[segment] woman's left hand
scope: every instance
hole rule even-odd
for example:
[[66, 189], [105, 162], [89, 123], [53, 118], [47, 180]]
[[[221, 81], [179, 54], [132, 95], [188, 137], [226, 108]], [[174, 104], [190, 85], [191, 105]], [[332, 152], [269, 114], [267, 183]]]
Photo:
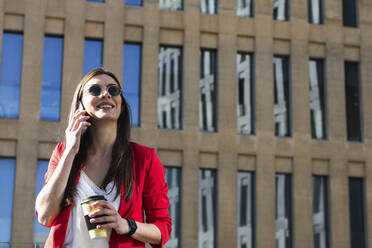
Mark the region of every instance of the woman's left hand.
[[[92, 204], [92, 207], [96, 208], [100, 208], [88, 215], [91, 217], [90, 223], [97, 223], [97, 229], [111, 228], [115, 230], [119, 235], [128, 233], [130, 230], [127, 220], [123, 219], [112, 205], [108, 202], [104, 200], [101, 200], [96, 202]], [[108, 215], [106, 216], [98, 217], [96, 216], [101, 216], [99, 215]], [[101, 222], [106, 222], [106, 224], [100, 224], [98, 223], [103, 223]]]

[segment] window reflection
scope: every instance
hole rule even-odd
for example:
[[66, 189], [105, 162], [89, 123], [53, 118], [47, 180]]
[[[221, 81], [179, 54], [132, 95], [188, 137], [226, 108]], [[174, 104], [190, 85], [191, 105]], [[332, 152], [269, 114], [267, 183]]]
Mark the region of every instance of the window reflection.
[[253, 0], [237, 0], [237, 16], [244, 17], [253, 17]]
[[288, 8], [289, 0], [272, 0], [273, 8], [273, 18], [274, 20], [283, 21], [288, 21], [289, 19]]
[[216, 201], [217, 203], [216, 194], [216, 172], [213, 170], [201, 169], [199, 176], [199, 225], [198, 248], [214, 248], [216, 244], [216, 215]]
[[276, 248], [292, 248], [291, 219], [291, 185], [290, 176], [285, 174], [277, 174], [276, 177]]
[[275, 126], [275, 134], [280, 137], [286, 137], [290, 136], [290, 114], [289, 110], [290, 102], [289, 104], [290, 99], [289, 94], [289, 78], [288, 57], [275, 57], [273, 61], [274, 69], [274, 100], [275, 106], [274, 104]]
[[327, 178], [324, 176], [313, 176], [313, 223], [314, 247], [317, 248], [328, 248], [328, 207], [327, 184]]
[[199, 122], [201, 131], [216, 132], [217, 130], [217, 101], [216, 69], [216, 63], [217, 65], [216, 56], [216, 52], [211, 50], [201, 50], [201, 54], [200, 87], [200, 93], [199, 116]]
[[237, 75], [238, 83], [237, 81], [238, 95], [238, 122], [237, 120], [238, 126], [238, 132], [244, 134], [254, 134], [253, 116], [254, 118], [253, 103], [253, 90], [252, 67], [252, 56], [249, 54], [237, 54]]
[[182, 10], [183, 2], [182, 0], [159, 0], [159, 8], [165, 10], [171, 10], [173, 11]]
[[0, 237], [0, 244], [4, 243], [5, 247], [10, 247], [11, 236], [12, 222], [13, 197], [14, 188], [15, 172], [15, 159], [0, 158], [0, 180], [2, 183], [3, 187], [0, 187], [0, 194], [3, 200], [0, 206], [0, 224], [1, 228]]
[[324, 23], [323, 10], [323, 0], [308, 0], [308, 15], [309, 23], [316, 24], [322, 24]]
[[40, 119], [43, 120], [58, 121], [60, 118], [60, 108], [61, 86], [62, 74], [63, 46], [63, 38], [58, 37], [46, 36], [44, 39], [43, 67], [42, 78], [41, 100], [40, 102]]
[[217, 14], [217, 0], [200, 0], [200, 7], [201, 13], [206, 14]]
[[23, 51], [23, 34], [18, 34], [14, 33], [5, 32], [3, 33], [2, 48], [1, 67], [0, 78], [0, 118], [18, 118], [19, 114], [20, 88], [21, 86], [22, 57]]
[[124, 44], [123, 67], [123, 94], [128, 103], [130, 107], [131, 113], [131, 126], [140, 126], [140, 109], [141, 73], [141, 44], [136, 44], [126, 43]]
[[253, 178], [252, 173], [246, 172], [239, 172], [238, 175], [238, 235], [238, 248], [253, 248], [253, 237], [254, 239], [253, 230]]
[[365, 224], [365, 218], [366, 220], [365, 211], [365, 199], [364, 201], [365, 194], [363, 178], [349, 178], [349, 201], [350, 223], [350, 230], [351, 248], [366, 248]]
[[175, 168], [171, 168], [167, 167], [169, 168], [165, 168], [165, 179], [168, 185], [168, 197], [170, 202], [169, 213], [170, 211], [170, 216], [172, 220], [172, 231], [169, 240], [164, 247], [167, 248], [176, 248], [180, 247], [181, 229], [180, 230], [181, 224], [181, 169]]
[[158, 91], [158, 128], [178, 129], [182, 129], [182, 109], [182, 100], [181, 102], [182, 94], [182, 63], [181, 65], [182, 52], [180, 48], [160, 47], [158, 61], [159, 76], [158, 80], [159, 84]]
[[101, 40], [86, 39], [84, 43], [84, 60], [83, 71], [83, 75], [85, 75], [91, 70], [97, 67], [101, 67], [102, 66], [103, 48], [103, 41]]
[[142, 0], [125, 0], [125, 5], [132, 6], [142, 6], [143, 2], [142, 4]]
[[[34, 228], [33, 241], [35, 245], [37, 245], [42, 246], [45, 242], [48, 236], [50, 228], [44, 226], [40, 224], [37, 220], [36, 214], [35, 216], [34, 214]], [[39, 160], [37, 166], [36, 178], [35, 193], [35, 200], [42, 187], [44, 183], [44, 177], [47, 171], [49, 161], [47, 160]]]
[[326, 138], [326, 131], [325, 108], [325, 94], [324, 75], [323, 60], [315, 60], [311, 59], [309, 62], [309, 71], [310, 93], [311, 129], [312, 133], [312, 138], [317, 139], [322, 139]]

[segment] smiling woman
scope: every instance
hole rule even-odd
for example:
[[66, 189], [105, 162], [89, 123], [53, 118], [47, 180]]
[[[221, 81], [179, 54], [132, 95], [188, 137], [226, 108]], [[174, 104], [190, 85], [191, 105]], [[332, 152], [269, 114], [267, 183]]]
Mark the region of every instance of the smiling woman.
[[[51, 158], [45, 178], [45, 183], [36, 200], [36, 213], [41, 224], [52, 227], [45, 247], [116, 247], [120, 244], [130, 247], [145, 247], [145, 241], [156, 247], [161, 247], [168, 241], [171, 230], [171, 221], [168, 210], [169, 202], [167, 195], [168, 187], [164, 180], [164, 169], [154, 149], [142, 146], [130, 141], [130, 114], [128, 104], [123, 96], [121, 85], [114, 74], [102, 68], [96, 68], [87, 74], [80, 82], [75, 91], [71, 107], [65, 142], [59, 143], [55, 149]], [[95, 210], [89, 216], [84, 216], [80, 203], [89, 197], [98, 195], [103, 196], [105, 200], [96, 201], [93, 205]], [[91, 239], [87, 230], [93, 226], [97, 230], [106, 229], [107, 233], [106, 237], [102, 239]], [[146, 224], [144, 220], [144, 211], [146, 215]], [[87, 128], [86, 132], [82, 131]]]

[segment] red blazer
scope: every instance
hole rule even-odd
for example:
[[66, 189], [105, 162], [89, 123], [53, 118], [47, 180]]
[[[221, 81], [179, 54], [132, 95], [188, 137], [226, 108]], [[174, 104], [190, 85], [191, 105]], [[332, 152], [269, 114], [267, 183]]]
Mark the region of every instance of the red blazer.
[[[169, 201], [167, 196], [168, 186], [165, 182], [164, 177], [165, 171], [154, 149], [139, 145], [135, 143], [131, 143], [132, 154], [133, 158], [134, 181], [133, 194], [130, 201], [126, 202], [124, 196], [124, 182], [121, 191], [121, 201], [118, 212], [123, 218], [130, 217], [136, 221], [140, 222], [144, 222], [144, 210], [146, 215], [146, 223], [151, 223], [157, 226], [161, 233], [161, 245], [152, 245], [152, 247], [161, 248], [169, 239], [171, 231], [171, 219], [169, 215]], [[71, 205], [59, 212], [50, 225], [51, 229], [45, 247], [62, 247], [64, 242], [69, 218], [71, 209]], [[117, 247], [134, 248], [141, 247], [145, 247], [144, 243], [123, 235], [119, 235], [112, 229], [109, 244], [110, 248]], [[54, 150], [49, 163], [47, 172], [45, 176], [45, 184], [46, 184], [56, 168], [65, 148], [65, 143], [59, 143]], [[78, 183], [80, 172], [77, 177], [76, 184]]]

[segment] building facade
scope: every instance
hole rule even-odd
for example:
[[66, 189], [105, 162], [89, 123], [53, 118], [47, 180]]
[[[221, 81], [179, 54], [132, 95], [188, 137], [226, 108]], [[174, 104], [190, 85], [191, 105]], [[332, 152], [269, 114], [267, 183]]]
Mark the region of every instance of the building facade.
[[89, 0], [0, 0], [0, 174], [2, 201], [0, 208], [0, 247], [41, 247], [49, 230], [35, 223], [34, 208], [35, 198], [42, 185], [49, 158], [57, 142], [62, 141], [74, 89], [84, 73], [97, 66], [102, 66], [114, 72], [123, 83], [124, 94], [130, 104], [132, 113], [132, 141], [155, 148], [166, 169], [166, 180], [169, 186], [170, 212], [173, 222], [173, 231], [166, 247], [201, 248], [227, 247], [252, 248], [314, 248], [372, 248], [372, 184], [372, 70], [371, 1], [343, 0], [272, 0], [214, 0]]

